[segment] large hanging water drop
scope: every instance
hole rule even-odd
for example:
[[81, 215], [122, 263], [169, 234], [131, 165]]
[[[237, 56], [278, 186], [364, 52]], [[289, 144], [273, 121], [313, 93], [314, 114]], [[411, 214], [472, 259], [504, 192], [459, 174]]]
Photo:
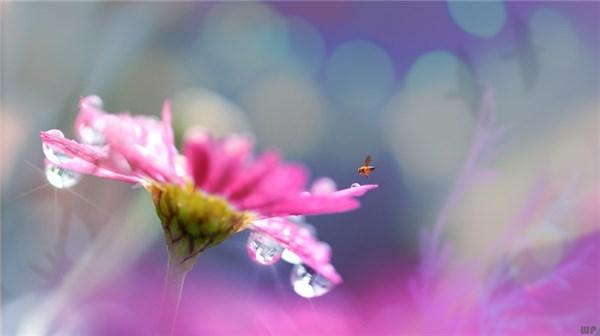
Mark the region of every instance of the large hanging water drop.
[[45, 174], [47, 179], [49, 183], [55, 187], [60, 189], [64, 189], [72, 187], [78, 183], [81, 179], [81, 174], [68, 170], [63, 169], [57, 166], [52, 164], [47, 164], [45, 170]]
[[296, 264], [292, 270], [290, 279], [294, 290], [297, 294], [305, 298], [312, 298], [321, 296], [329, 292], [334, 286], [332, 282], [309, 267], [302, 264]]
[[[43, 143], [42, 146], [43, 152], [46, 158], [50, 161], [56, 164], [64, 163], [72, 159], [72, 157], [54, 148], [46, 143]], [[64, 134], [60, 130], [54, 129], [47, 132], [60, 137], [64, 137]]]
[[273, 265], [281, 258], [284, 248], [275, 240], [267, 235], [257, 232], [252, 232], [248, 238], [247, 249], [248, 254], [252, 260], [261, 265]]
[[356, 188], [362, 186], [358, 183], [352, 183], [350, 187], [351, 188]]

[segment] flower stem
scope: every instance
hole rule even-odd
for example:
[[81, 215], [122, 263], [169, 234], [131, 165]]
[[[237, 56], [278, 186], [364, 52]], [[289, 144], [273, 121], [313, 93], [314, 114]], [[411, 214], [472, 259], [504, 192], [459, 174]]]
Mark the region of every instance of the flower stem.
[[177, 317], [184, 281], [187, 274], [191, 268], [177, 261], [177, 260], [169, 250], [168, 266], [162, 294], [160, 320], [160, 335], [173, 335], [175, 324]]

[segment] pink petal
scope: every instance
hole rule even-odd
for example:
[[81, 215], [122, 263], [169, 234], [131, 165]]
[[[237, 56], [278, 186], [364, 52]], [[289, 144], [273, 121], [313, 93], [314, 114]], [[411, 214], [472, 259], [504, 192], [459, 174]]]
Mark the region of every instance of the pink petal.
[[113, 165], [105, 164], [107, 155], [104, 151], [92, 146], [84, 145], [78, 143], [72, 140], [66, 139], [52, 132], [41, 132], [40, 135], [43, 144], [49, 145], [52, 149], [60, 151], [71, 158], [51, 163], [65, 169], [71, 170], [79, 173], [93, 175], [106, 178], [114, 179], [126, 182], [137, 183], [142, 180], [137, 175], [125, 170], [115, 170]]
[[250, 195], [266, 176], [278, 166], [280, 161], [279, 154], [274, 151], [266, 151], [256, 161], [249, 165], [247, 169], [242, 170], [238, 176], [234, 177], [234, 181], [232, 181], [230, 186], [224, 193], [232, 202], [237, 202]]
[[[172, 143], [166, 143], [164, 139], [171, 136], [165, 134], [165, 129], [164, 124], [153, 118], [141, 116], [133, 117], [127, 114], [113, 115], [103, 114], [98, 117], [102, 119], [105, 126], [103, 130], [103, 134], [110, 149], [110, 152], [118, 154], [125, 158], [133, 170], [146, 174], [149, 178], [163, 182], [168, 182], [178, 183], [180, 179], [176, 171], [174, 163], [174, 147]], [[168, 109], [165, 116], [170, 119]]]
[[242, 163], [250, 156], [253, 145], [251, 140], [244, 136], [231, 135], [220, 140], [216, 145], [213, 152], [212, 168], [210, 171], [206, 184], [203, 189], [212, 193], [219, 193], [226, 189], [236, 175], [240, 173]]
[[264, 208], [258, 209], [261, 213], [272, 216], [301, 215], [311, 215], [336, 213], [349, 211], [358, 208], [361, 204], [353, 198], [347, 197], [337, 197], [333, 195], [299, 195], [293, 198], [290, 198]]
[[366, 185], [361, 185], [356, 187], [352, 187], [345, 189], [337, 191], [333, 194], [338, 197], [358, 197], [362, 196], [369, 190], [374, 189], [378, 187], [378, 185], [374, 184], [368, 184]]
[[252, 224], [252, 229], [267, 235], [279, 242], [282, 246], [299, 256], [302, 262], [329, 280], [334, 284], [342, 283], [342, 279], [330, 262], [331, 251], [327, 245], [315, 239], [310, 231], [295, 224], [282, 217], [275, 217], [257, 221]]
[[200, 188], [203, 187], [209, 175], [209, 172], [211, 168], [211, 156], [214, 145], [213, 140], [209, 133], [203, 129], [194, 129], [194, 132], [188, 132], [184, 146], [184, 153], [187, 160], [188, 169], [194, 181], [195, 186]]
[[[72, 140], [67, 139], [50, 131], [45, 132], [40, 132], [40, 137], [43, 143], [69, 156], [79, 158], [85, 161], [92, 162], [99, 160], [106, 156], [103, 152], [93, 147], [82, 145]], [[60, 162], [55, 162], [53, 163], [57, 164]]]
[[273, 171], [268, 173], [260, 182], [249, 195], [240, 201], [240, 208], [247, 209], [259, 208], [267, 206], [288, 198], [297, 196], [301, 193], [307, 179], [306, 169], [302, 166], [298, 165], [283, 165], [278, 167]]
[[[80, 144], [74, 141], [65, 139], [47, 132], [41, 134], [43, 142], [59, 151], [83, 161], [70, 162], [71, 168], [78, 169], [83, 173], [98, 175], [105, 177], [121, 179], [151, 179], [162, 182], [178, 183], [182, 181], [181, 175], [177, 168], [175, 161], [177, 153], [173, 143], [173, 135], [170, 125], [171, 119], [170, 104], [166, 102], [163, 111], [163, 123], [154, 118], [139, 116], [133, 117], [128, 114], [108, 114], [101, 110], [101, 100], [96, 96], [89, 96], [80, 99], [80, 110], [75, 123], [75, 131], [84, 144]], [[89, 135], [94, 133], [103, 143], [91, 143]]]
[[51, 163], [61, 168], [69, 170], [83, 174], [96, 176], [98, 177], [116, 180], [123, 182], [130, 183], [143, 183], [145, 179], [138, 177], [140, 176], [123, 174], [92, 164], [89, 162], [76, 158], [75, 159], [65, 162], [58, 164], [47, 161], [46, 160], [46, 164]]
[[163, 107], [162, 113], [163, 139], [167, 154], [168, 163], [171, 170], [175, 170], [175, 160], [178, 153], [174, 141], [174, 136], [172, 126], [172, 116], [171, 101], [165, 101]]
[[253, 143], [250, 138], [241, 136], [229, 136], [222, 146], [228, 158], [219, 179], [213, 187], [215, 192], [222, 193], [230, 187], [236, 176], [241, 173], [244, 168], [244, 163], [250, 158], [252, 153]]
[[104, 112], [99, 109], [102, 103], [99, 97], [95, 96], [88, 96], [80, 99], [79, 106], [79, 112], [75, 121], [75, 132], [79, 139], [84, 139], [84, 129], [91, 128], [99, 132], [103, 133], [106, 126], [103, 116]]
[[313, 183], [310, 190], [311, 194], [326, 194], [331, 193], [336, 191], [337, 189], [335, 182], [330, 178], [326, 177], [321, 177], [317, 179], [316, 179]]

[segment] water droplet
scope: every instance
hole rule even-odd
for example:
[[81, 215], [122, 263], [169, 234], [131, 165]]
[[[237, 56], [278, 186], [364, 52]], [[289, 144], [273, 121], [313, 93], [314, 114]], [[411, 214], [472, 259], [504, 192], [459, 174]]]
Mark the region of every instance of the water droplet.
[[254, 232], [250, 234], [247, 245], [247, 251], [250, 258], [259, 264], [264, 265], [273, 265], [281, 258], [284, 248], [275, 240], [267, 235], [258, 232]]
[[315, 227], [305, 221], [305, 216], [297, 215], [293, 215], [295, 216], [288, 216], [287, 219], [291, 222], [295, 224], [299, 229], [299, 233], [304, 236], [316, 236], [317, 233]]
[[102, 100], [99, 96], [93, 95], [85, 97], [81, 103], [81, 107], [83, 108], [87, 108], [102, 109], [103, 105], [103, 101]]
[[292, 223], [300, 224], [305, 222], [305, 216], [299, 215], [292, 215], [287, 217], [289, 221], [294, 222]]
[[[56, 164], [64, 163], [72, 159], [72, 157], [60, 151], [45, 143], [43, 143], [42, 146], [43, 152], [46, 158], [50, 161]], [[54, 129], [47, 132], [60, 137], [64, 137], [64, 134], [60, 130]]]
[[282, 252], [281, 258], [285, 261], [291, 264], [300, 264], [302, 260], [300, 258], [297, 254], [290, 250], [286, 249], [284, 249], [283, 254]]
[[327, 243], [321, 242], [314, 248], [313, 253], [313, 257], [318, 261], [325, 261], [329, 259], [331, 255], [331, 248]]
[[57, 166], [52, 164], [48, 164], [45, 169], [45, 174], [47, 179], [49, 183], [55, 187], [60, 189], [64, 189], [72, 187], [78, 183], [81, 178], [80, 174], [72, 171], [63, 169]]
[[360, 187], [360, 184], [358, 183], [354, 183], [352, 184], [351, 184], [350, 188], [355, 188]]
[[308, 237], [310, 236], [315, 237], [317, 236], [317, 232], [314, 226], [310, 224], [306, 223], [300, 223], [296, 226], [300, 227], [298, 231], [300, 235], [304, 237]]
[[106, 142], [104, 134], [94, 127], [90, 126], [83, 126], [79, 129], [79, 133], [82, 143], [93, 146], [103, 146]]
[[332, 282], [309, 267], [302, 264], [296, 264], [292, 270], [290, 279], [294, 290], [297, 294], [305, 298], [312, 298], [321, 296], [329, 292], [334, 286]]

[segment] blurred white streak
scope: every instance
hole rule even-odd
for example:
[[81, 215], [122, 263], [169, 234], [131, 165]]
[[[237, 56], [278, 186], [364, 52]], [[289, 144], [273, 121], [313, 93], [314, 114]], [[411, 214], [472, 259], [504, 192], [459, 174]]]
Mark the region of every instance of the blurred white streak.
[[460, 200], [462, 200], [465, 194], [472, 184], [477, 178], [479, 173], [482, 169], [481, 165], [482, 158], [485, 153], [490, 150], [492, 145], [497, 141], [498, 134], [495, 123], [495, 101], [492, 89], [488, 87], [483, 93], [478, 119], [477, 127], [467, 155], [464, 163], [452, 192], [443, 208], [440, 212], [433, 229], [433, 242], [438, 241], [448, 221], [449, 211], [454, 210]]
[[118, 216], [110, 222], [106, 224], [103, 230], [80, 258], [59, 287], [50, 293], [47, 298], [30, 310], [18, 323], [16, 335], [44, 335], [49, 334], [57, 320], [77, 299], [87, 294], [104, 281], [109, 279], [137, 258], [144, 250], [161, 232], [160, 227], [151, 209], [147, 206], [149, 202], [147, 194], [139, 198], [127, 216]]
[[124, 68], [142, 48], [148, 45], [152, 37], [162, 28], [159, 23], [164, 19], [165, 10], [157, 4], [135, 4], [123, 3], [114, 11], [109, 19], [100, 18], [102, 30], [100, 34], [92, 34], [97, 52], [93, 57], [93, 62], [87, 80], [82, 87], [83, 94], [90, 94], [99, 92], [103, 87], [114, 80], [117, 75], [121, 74]]

